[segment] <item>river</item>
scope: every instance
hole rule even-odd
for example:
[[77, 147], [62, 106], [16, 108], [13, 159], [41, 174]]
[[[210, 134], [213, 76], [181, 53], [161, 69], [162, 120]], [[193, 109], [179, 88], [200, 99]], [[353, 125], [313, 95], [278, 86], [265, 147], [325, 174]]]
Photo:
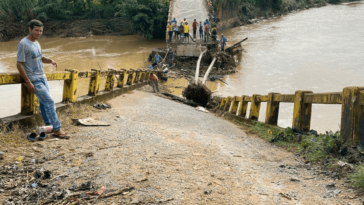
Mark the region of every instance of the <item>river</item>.
[[[338, 5], [333, 5], [301, 11], [271, 20], [266, 20], [256, 24], [239, 27], [224, 31], [230, 45], [248, 36], [249, 40], [243, 43], [244, 52], [238, 63], [238, 73], [231, 75], [226, 78], [229, 85], [210, 83], [216, 95], [226, 96], [260, 94], [265, 95], [270, 92], [276, 92], [284, 94], [292, 94], [297, 90], [310, 90], [317, 93], [324, 92], [337, 92], [348, 86], [361, 86], [364, 73], [361, 69], [364, 62], [364, 18], [364, 2], [361, 1]], [[165, 40], [146, 40], [138, 36], [124, 36], [120, 37], [99, 36], [86, 38], [44, 38], [40, 40], [44, 55], [52, 58], [58, 62], [60, 70], [68, 69], [87, 70], [93, 68], [98, 69], [98, 62], [104, 70], [108, 68], [139, 68], [148, 66], [147, 58], [152, 48], [165, 46]], [[313, 105], [311, 127], [320, 131], [339, 129], [341, 110], [341, 105]], [[0, 117], [13, 115], [20, 112], [20, 85], [0, 86]], [[16, 72], [16, 46], [18, 41], [0, 42], [0, 72]], [[292, 125], [293, 104], [281, 103], [278, 125], [285, 127]], [[63, 85], [62, 81], [50, 81], [51, 92], [57, 102], [61, 101]], [[87, 93], [88, 79], [81, 79], [78, 95], [83, 95]], [[177, 81], [169, 80], [168, 85], [186, 86], [187, 80]], [[263, 103], [259, 120], [263, 122], [265, 115], [265, 103]], [[45, 71], [50, 72], [55, 70], [51, 65], [45, 65]], [[106, 79], [103, 79], [101, 87], [103, 87]], [[180, 93], [181, 89], [176, 89], [175, 93]], [[194, 16], [185, 15], [189, 18]]]

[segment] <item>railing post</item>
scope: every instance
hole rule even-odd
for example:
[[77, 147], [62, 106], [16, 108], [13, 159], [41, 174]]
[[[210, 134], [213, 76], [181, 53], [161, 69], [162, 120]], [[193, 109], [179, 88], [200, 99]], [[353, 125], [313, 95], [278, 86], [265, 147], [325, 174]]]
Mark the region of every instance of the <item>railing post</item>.
[[140, 81], [140, 82], [144, 82], [146, 78], [147, 71], [143, 70], [141, 74]]
[[341, 137], [345, 139], [346, 141], [350, 141], [354, 146], [358, 144], [362, 146], [364, 145], [364, 105], [360, 105], [360, 95], [361, 95], [360, 91], [364, 91], [364, 87], [347, 87], [343, 89], [342, 96], [342, 104], [341, 127]]
[[229, 111], [231, 103], [231, 97], [228, 96], [226, 99], [226, 103], [224, 107], [224, 111]]
[[111, 72], [110, 73], [107, 77], [107, 80], [105, 86], [105, 90], [108, 91], [113, 91], [114, 87], [115, 79], [115, 72], [117, 72], [113, 69], [107, 69]]
[[98, 95], [100, 82], [101, 70], [90, 69], [93, 71], [95, 71], [95, 76], [91, 77], [90, 79], [89, 90], [88, 95], [95, 96], [97, 96]]
[[67, 103], [70, 102], [76, 102], [77, 97], [78, 81], [79, 78], [77, 70], [69, 69], [64, 69], [67, 71], [71, 72], [70, 75], [70, 79], [64, 81], [63, 96], [63, 102]]
[[117, 83], [117, 87], [122, 88], [123, 88], [124, 84], [124, 80], [126, 76], [127, 71], [125, 69], [121, 69]]
[[134, 76], [135, 75], [135, 71], [131, 69], [130, 69], [128, 73], [129, 73], [127, 81], [127, 85], [132, 85]]
[[293, 117], [292, 128], [295, 128], [303, 132], [311, 130], [310, 129], [310, 125], [312, 108], [312, 103], [304, 103], [304, 94], [307, 93], [314, 93], [311, 91], [304, 91], [300, 90], [295, 92], [294, 105]]
[[258, 97], [261, 95], [254, 94], [252, 97], [251, 106], [249, 117], [249, 119], [254, 120], [258, 121], [259, 115], [261, 103], [262, 102], [258, 101]]
[[280, 94], [278, 93], [269, 93], [267, 98], [267, 102], [266, 115], [265, 122], [266, 124], [277, 125], [278, 121], [279, 109], [280, 102], [274, 102], [273, 100], [275, 95]]
[[39, 113], [39, 101], [35, 94], [28, 91], [27, 87], [25, 83], [22, 83], [21, 86], [21, 114], [26, 115], [30, 115]]
[[240, 101], [240, 105], [238, 111], [238, 116], [245, 117], [246, 117], [247, 108], [248, 106], [248, 102], [246, 102], [244, 98], [249, 96], [243, 95], [242, 94]]
[[221, 110], [225, 107], [226, 99], [227, 98], [221, 98], [221, 103], [220, 101], [219, 109]]
[[235, 115], [237, 111], [239, 103], [237, 95], [236, 97], [235, 95], [232, 99], [231, 108], [230, 113], [234, 114]]
[[138, 83], [139, 81], [140, 76], [141, 72], [140, 70], [137, 70], [136, 73], [134, 80], [134, 83]]

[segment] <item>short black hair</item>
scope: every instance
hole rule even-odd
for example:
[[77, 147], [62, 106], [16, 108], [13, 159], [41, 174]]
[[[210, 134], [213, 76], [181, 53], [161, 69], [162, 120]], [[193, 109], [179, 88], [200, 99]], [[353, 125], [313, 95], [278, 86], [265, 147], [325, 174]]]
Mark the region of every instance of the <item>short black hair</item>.
[[43, 27], [43, 23], [40, 21], [36, 19], [34, 19], [29, 22], [29, 27], [32, 29], [34, 29], [35, 26], [39, 27]]

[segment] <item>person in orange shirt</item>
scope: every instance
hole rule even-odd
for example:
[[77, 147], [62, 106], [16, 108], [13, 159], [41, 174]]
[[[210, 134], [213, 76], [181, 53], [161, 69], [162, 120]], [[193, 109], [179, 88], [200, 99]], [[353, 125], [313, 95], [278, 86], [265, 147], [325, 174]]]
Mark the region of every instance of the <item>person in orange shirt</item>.
[[197, 22], [195, 18], [194, 21], [192, 25], [193, 27], [193, 38], [197, 38], [196, 35], [198, 22]]
[[156, 91], [157, 88], [157, 92], [160, 92], [158, 84], [158, 78], [155, 74], [151, 73], [150, 74], [149, 78], [151, 83], [152, 83], [153, 92], [155, 93]]

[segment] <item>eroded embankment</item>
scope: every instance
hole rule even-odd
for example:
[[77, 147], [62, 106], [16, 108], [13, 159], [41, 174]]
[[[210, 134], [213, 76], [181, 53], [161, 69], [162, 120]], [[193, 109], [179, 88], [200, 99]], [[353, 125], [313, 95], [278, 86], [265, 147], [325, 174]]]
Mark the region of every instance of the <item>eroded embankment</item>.
[[[43, 37], [63, 37], [61, 38], [70, 37], [86, 37], [94, 35], [110, 35], [114, 36], [125, 35], [129, 35], [134, 34], [134, 29], [133, 25], [131, 21], [124, 18], [115, 18], [111, 19], [87, 20], [52, 21], [44, 22], [44, 30]], [[16, 22], [12, 22], [0, 21], [0, 41], [6, 41], [14, 39], [23, 37], [28, 35], [29, 31], [26, 23]]]

